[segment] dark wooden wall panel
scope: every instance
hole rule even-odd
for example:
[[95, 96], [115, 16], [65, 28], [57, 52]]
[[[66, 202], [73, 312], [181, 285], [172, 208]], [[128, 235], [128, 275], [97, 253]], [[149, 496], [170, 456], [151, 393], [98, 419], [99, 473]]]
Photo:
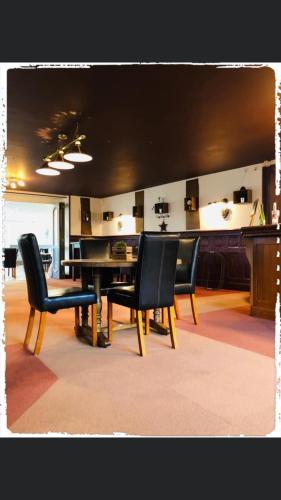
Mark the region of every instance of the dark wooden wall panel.
[[81, 212], [81, 235], [92, 235], [91, 217], [90, 204], [90, 198], [80, 198]]
[[262, 201], [264, 208], [265, 216], [266, 220], [266, 224], [272, 224], [272, 215], [273, 203], [276, 202], [279, 210], [281, 209], [280, 202], [280, 195], [276, 197], [275, 190], [275, 165], [271, 165], [270, 167], [263, 167], [262, 174]]
[[[144, 208], [144, 191], [139, 191], [135, 192], [135, 205], [143, 206]], [[144, 216], [142, 217], [137, 217], [135, 218], [135, 222], [136, 232], [139, 233], [143, 231], [144, 229]]]
[[[191, 229], [199, 229], [200, 227], [199, 209], [196, 211], [186, 211], [186, 229], [190, 230]], [[186, 197], [192, 197], [194, 196], [199, 198], [199, 183], [198, 179], [192, 179], [194, 180], [186, 181]]]

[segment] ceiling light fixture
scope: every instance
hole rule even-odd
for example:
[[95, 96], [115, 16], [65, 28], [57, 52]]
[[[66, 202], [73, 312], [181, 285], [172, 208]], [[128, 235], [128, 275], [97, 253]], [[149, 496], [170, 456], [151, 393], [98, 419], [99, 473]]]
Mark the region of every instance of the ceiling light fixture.
[[66, 143], [68, 136], [62, 133], [58, 135], [59, 147], [54, 153], [50, 154], [43, 159], [44, 165], [40, 168], [36, 170], [37, 173], [43, 175], [55, 176], [60, 174], [59, 170], [67, 170], [74, 169], [74, 165], [64, 160], [68, 160], [76, 162], [87, 162], [92, 160], [92, 156], [81, 151], [81, 141], [86, 139], [85, 134], [79, 135], [78, 130], [78, 124], [77, 124], [75, 133], [75, 137], [71, 142]]
[[41, 174], [39, 175], [51, 176], [55, 176], [60, 175], [60, 172], [57, 170], [48, 166], [48, 163], [46, 166], [46, 164], [41, 167], [37, 169], [36, 168], [36, 173]]
[[59, 150], [57, 154], [57, 159], [52, 160], [47, 162], [49, 166], [50, 167], [61, 170], [67, 170], [74, 169], [74, 165], [71, 163], [65, 161], [64, 158], [64, 154], [63, 150]]
[[66, 160], [77, 162], [87, 162], [92, 160], [93, 159], [91, 155], [81, 152], [81, 140], [83, 140], [87, 137], [84, 135], [79, 136], [75, 141], [73, 141], [75, 146], [77, 147], [78, 151], [69, 152], [63, 155]]

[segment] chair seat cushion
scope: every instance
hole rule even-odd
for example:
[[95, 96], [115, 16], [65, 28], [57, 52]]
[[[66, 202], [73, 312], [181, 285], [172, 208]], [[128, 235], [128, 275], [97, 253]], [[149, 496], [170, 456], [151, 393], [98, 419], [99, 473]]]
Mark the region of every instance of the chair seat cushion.
[[123, 287], [117, 287], [112, 289], [108, 291], [108, 300], [111, 302], [128, 307], [135, 309], [137, 308], [137, 302], [135, 294], [135, 287], [133, 286], [125, 286]]
[[195, 292], [195, 287], [190, 283], [175, 283], [175, 294], [190, 294]]
[[43, 307], [43, 311], [51, 312], [55, 312], [60, 309], [70, 308], [77, 306], [85, 306], [93, 304], [97, 302], [97, 297], [95, 291], [85, 291], [78, 287], [72, 287], [70, 288], [62, 288], [49, 290], [48, 297], [44, 300]]

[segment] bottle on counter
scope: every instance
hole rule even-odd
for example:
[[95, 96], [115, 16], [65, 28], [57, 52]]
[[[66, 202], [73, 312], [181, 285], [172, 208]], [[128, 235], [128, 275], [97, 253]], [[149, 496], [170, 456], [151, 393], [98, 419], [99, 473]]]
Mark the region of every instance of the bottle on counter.
[[279, 223], [280, 210], [277, 209], [277, 203], [275, 202], [273, 203], [272, 218], [272, 224], [274, 225]]

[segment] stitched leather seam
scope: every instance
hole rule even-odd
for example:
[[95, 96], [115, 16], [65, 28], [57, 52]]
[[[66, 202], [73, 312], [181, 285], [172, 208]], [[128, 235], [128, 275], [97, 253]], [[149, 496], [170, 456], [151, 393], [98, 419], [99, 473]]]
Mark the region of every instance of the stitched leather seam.
[[163, 242], [161, 255], [161, 259], [160, 268], [158, 284], [157, 297], [157, 304], [159, 304], [160, 300], [160, 296], [161, 284], [162, 278], [163, 266], [164, 256], [166, 244], [166, 242]]

